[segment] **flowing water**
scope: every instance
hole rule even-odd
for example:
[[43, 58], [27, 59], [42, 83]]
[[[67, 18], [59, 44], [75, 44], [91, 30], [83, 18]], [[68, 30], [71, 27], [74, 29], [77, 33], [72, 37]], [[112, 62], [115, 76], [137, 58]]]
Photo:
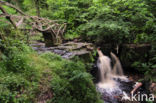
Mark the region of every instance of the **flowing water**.
[[100, 73], [100, 80], [96, 85], [97, 91], [101, 92], [102, 98], [105, 102], [106, 103], [119, 103], [121, 99], [127, 99], [130, 92], [133, 88], [132, 85], [134, 84], [132, 83], [124, 76], [121, 64], [119, 60], [115, 54], [111, 53], [112, 60], [114, 65], [112, 69], [111, 64], [111, 59], [107, 56], [103, 54], [99, 49], [98, 51], [99, 57], [97, 62], [97, 66]]
[[[110, 53], [111, 57], [111, 59], [107, 56], [103, 54], [99, 49], [98, 51], [99, 57], [97, 63], [97, 67], [95, 64], [95, 68], [99, 67], [98, 68], [99, 73], [100, 77], [100, 81], [96, 84], [97, 91], [101, 93], [101, 97], [104, 101], [104, 103], [124, 103], [120, 101], [123, 99], [128, 99], [130, 95], [130, 93], [133, 88], [133, 86], [135, 83], [128, 80], [124, 75], [121, 63], [120, 62], [120, 61], [116, 55], [112, 53]], [[32, 46], [34, 50], [38, 51], [38, 53], [41, 53], [49, 51], [49, 52], [53, 52], [62, 56], [62, 57], [67, 59], [72, 57], [76, 55], [80, 55], [84, 54], [89, 53], [88, 49], [84, 51], [79, 50], [86, 45], [86, 43], [66, 43], [61, 45], [62, 46], [54, 47], [46, 47], [42, 44], [44, 43], [36, 43], [38, 44], [34, 44], [30, 45]], [[111, 60], [114, 65], [115, 66], [111, 67]], [[71, 53], [71, 49], [72, 47], [73, 51]], [[75, 45], [75, 44], [77, 45], [75, 50]], [[74, 48], [73, 49], [73, 44], [74, 44]], [[77, 51], [75, 52], [76, 49]], [[126, 103], [128, 102], [123, 102]], [[69, 51], [68, 49], [69, 47]], [[70, 45], [72, 46], [69, 46]]]
[[105, 57], [101, 51], [98, 51], [99, 56], [97, 64], [98, 67], [100, 72], [100, 77], [101, 83], [110, 82], [111, 78], [111, 69], [110, 58], [106, 56]]
[[115, 62], [112, 64], [114, 64], [113, 69], [112, 73], [113, 71], [113, 75], [121, 76], [125, 75], [123, 73], [123, 71], [120, 61], [117, 56], [113, 53], [111, 51], [110, 55], [111, 54], [112, 61]]

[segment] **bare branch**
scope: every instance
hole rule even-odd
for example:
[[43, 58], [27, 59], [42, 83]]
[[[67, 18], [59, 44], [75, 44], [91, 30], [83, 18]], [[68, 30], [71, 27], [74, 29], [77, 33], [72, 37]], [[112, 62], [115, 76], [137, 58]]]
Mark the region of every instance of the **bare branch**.
[[[32, 26], [32, 30], [34, 30], [35, 32], [35, 30], [43, 33], [46, 32], [50, 32], [51, 35], [57, 40], [59, 38], [63, 38], [63, 34], [65, 30], [67, 25], [66, 24], [66, 23], [61, 24], [60, 21], [56, 20], [51, 20], [47, 18], [44, 18], [36, 16], [31, 16], [27, 15], [24, 13], [19, 9], [13, 5], [7, 2], [0, 0], [0, 9], [3, 13], [4, 14], [0, 14], [0, 17], [4, 17], [9, 20], [14, 27], [16, 28], [23, 24], [25, 24], [23, 25], [27, 24]], [[6, 12], [1, 6], [2, 4], [10, 7], [14, 9], [22, 15], [22, 16], [15, 15], [11, 15]], [[15, 22], [17, 21], [18, 21], [16, 25]], [[25, 28], [21, 28], [19, 29], [23, 29]], [[21, 26], [24, 27], [26, 26]]]
[[62, 26], [63, 25], [61, 25], [58, 30], [56, 35], [57, 37], [60, 33]]
[[16, 27], [20, 26], [23, 22], [24, 18], [22, 17], [20, 21], [16, 24]]
[[0, 0], [0, 4], [2, 4], [10, 7], [14, 9], [16, 9], [16, 11], [17, 11], [21, 14], [25, 16], [26, 16], [26, 14], [20, 10], [20, 9], [9, 3], [4, 1]]
[[[10, 23], [15, 27], [13, 28], [17, 28], [15, 23], [14, 22], [11, 18], [12, 17], [7, 16], [5, 17], [9, 22], [10, 20]], [[7, 15], [8, 13], [4, 10], [6, 9], [2, 8], [1, 4], [0, 7], [0, 9], [3, 13]]]

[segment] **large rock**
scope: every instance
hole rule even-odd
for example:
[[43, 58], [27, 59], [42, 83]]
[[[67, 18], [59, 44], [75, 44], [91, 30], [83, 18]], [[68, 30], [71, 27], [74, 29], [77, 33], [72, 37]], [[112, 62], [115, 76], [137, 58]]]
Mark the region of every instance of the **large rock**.
[[39, 43], [31, 44], [31, 45], [33, 48], [35, 50], [39, 53], [47, 52], [47, 51], [55, 53], [63, 57], [64, 58], [68, 59], [72, 58], [76, 56], [88, 58], [88, 57], [85, 56], [90, 56], [91, 53], [94, 48], [92, 44], [91, 43], [79, 42], [68, 42], [63, 44], [62, 44], [58, 46], [50, 47], [46, 47], [44, 43]]

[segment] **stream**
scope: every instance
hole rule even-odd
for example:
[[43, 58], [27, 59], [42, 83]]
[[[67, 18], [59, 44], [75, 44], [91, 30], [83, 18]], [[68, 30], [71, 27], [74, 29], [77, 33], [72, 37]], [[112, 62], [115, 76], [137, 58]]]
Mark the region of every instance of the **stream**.
[[[102, 61], [100, 61], [100, 66], [99, 68], [99, 64], [95, 64], [93, 68], [95, 70], [96, 70], [100, 71], [93, 74], [94, 77], [99, 79], [97, 83], [97, 80], [95, 84], [96, 85], [97, 93], [98, 91], [101, 95], [101, 99], [105, 100], [104, 101], [104, 103], [134, 103], [134, 102], [128, 102], [129, 100], [131, 90], [133, 89], [136, 83], [135, 82], [130, 80], [125, 76], [124, 75], [120, 76], [112, 76], [112, 80], [110, 77], [107, 82], [106, 77], [102, 76], [101, 78], [101, 73], [105, 73], [110, 75], [111, 76], [112, 74], [105, 71], [109, 68], [102, 68], [106, 66], [103, 65], [105, 65], [108, 63], [107, 60], [102, 59]], [[40, 54], [46, 52], [52, 52], [61, 56], [62, 57], [66, 59], [70, 59], [76, 56], [82, 56], [88, 54], [90, 54], [94, 48], [93, 44], [89, 43], [77, 42], [68, 42], [55, 47], [45, 47], [45, 44], [40, 42], [36, 42], [36, 43], [31, 44], [32, 48]], [[101, 63], [105, 63], [103, 64], [101, 66]], [[139, 103], [140, 102], [136, 102], [135, 103]], [[103, 78], [104, 82], [102, 80]], [[99, 57], [100, 59], [100, 56]]]

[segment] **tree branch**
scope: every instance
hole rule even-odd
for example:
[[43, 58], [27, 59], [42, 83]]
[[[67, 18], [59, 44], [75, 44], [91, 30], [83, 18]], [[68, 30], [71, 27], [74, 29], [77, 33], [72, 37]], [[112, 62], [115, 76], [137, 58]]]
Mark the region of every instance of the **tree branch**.
[[20, 26], [23, 22], [24, 20], [23, 16], [20, 21], [16, 24], [16, 27]]
[[[5, 18], [9, 21], [10, 21], [10, 22], [14, 27], [15, 28], [17, 29], [16, 25], [13, 20], [12, 20], [10, 16], [6, 16]], [[5, 11], [4, 7], [3, 9], [1, 5], [0, 4], [0, 9], [4, 14], [8, 15], [9, 14]]]
[[[24, 19], [27, 20], [27, 23], [32, 26], [33, 29], [38, 31], [41, 32], [49, 32], [49, 31], [53, 33], [53, 35], [57, 37], [58, 36], [64, 37], [63, 36], [63, 34], [66, 28], [66, 23], [65, 23], [61, 25], [58, 20], [51, 20], [46, 18], [42, 18], [37, 16], [30, 16], [26, 14], [19, 9], [15, 6], [7, 2], [0, 0], [0, 9], [3, 13], [4, 14], [0, 14], [0, 17], [4, 17], [9, 21], [10, 21], [12, 25], [16, 28], [20, 25], [23, 24], [24, 20], [23, 22]], [[10, 7], [14, 9], [22, 15], [24, 16], [11, 15], [7, 13], [1, 5], [5, 5]], [[13, 19], [14, 17], [14, 20], [20, 20], [17, 23], [17, 25]]]
[[19, 9], [13, 5], [7, 2], [0, 0], [0, 4], [2, 4], [10, 7], [14, 9], [16, 9], [16, 11], [17, 11], [21, 14], [25, 16], [27, 15]]

